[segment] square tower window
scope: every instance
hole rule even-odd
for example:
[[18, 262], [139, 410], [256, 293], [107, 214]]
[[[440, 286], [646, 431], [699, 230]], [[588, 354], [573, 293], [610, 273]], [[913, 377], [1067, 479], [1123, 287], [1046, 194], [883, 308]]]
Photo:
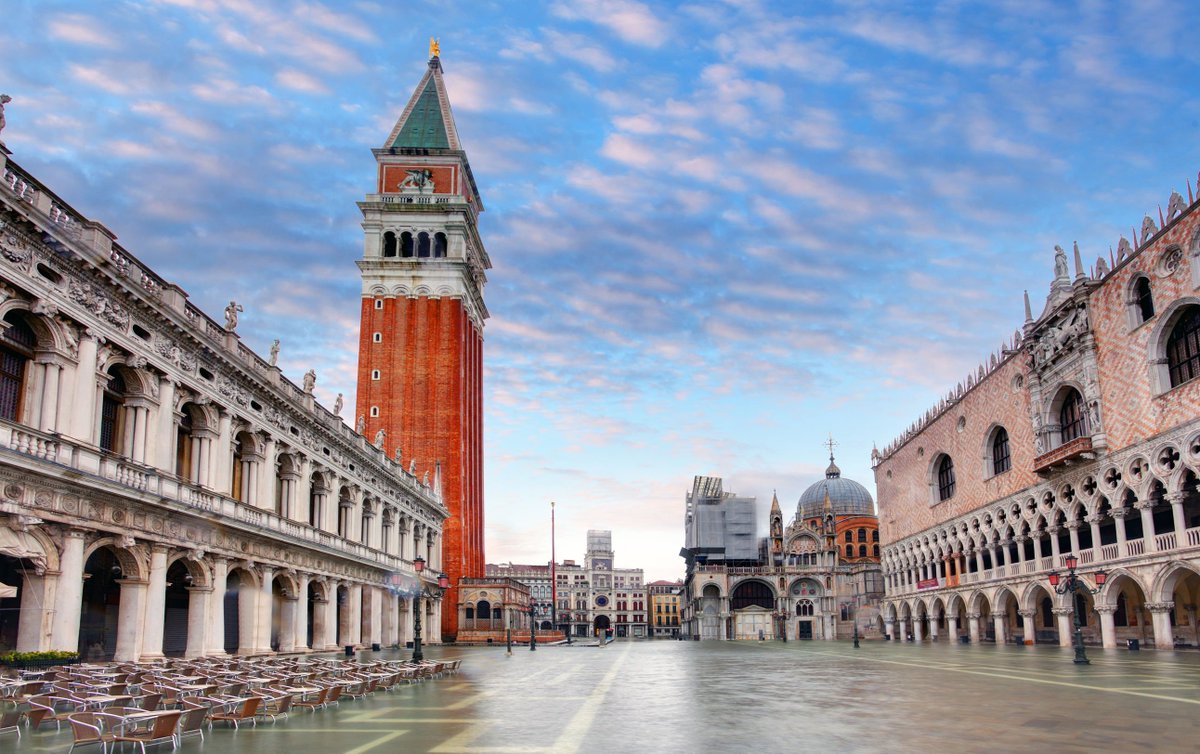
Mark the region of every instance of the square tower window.
[[372, 406], [370, 409], [370, 416], [374, 418], [379, 416], [379, 406]]
[[376, 369], [377, 370], [372, 370], [371, 375], [372, 380], [381, 380], [381, 374], [380, 370]]
[[383, 309], [383, 299], [377, 297], [374, 302], [374, 308], [378, 310]]
[[382, 343], [382, 332], [374, 332], [373, 335], [373, 343]]

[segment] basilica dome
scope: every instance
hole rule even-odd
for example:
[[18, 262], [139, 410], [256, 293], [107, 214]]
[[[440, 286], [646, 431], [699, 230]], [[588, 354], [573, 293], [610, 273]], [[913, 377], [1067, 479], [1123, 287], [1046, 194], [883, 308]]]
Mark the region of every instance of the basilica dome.
[[829, 466], [826, 471], [825, 478], [813, 484], [804, 491], [798, 502], [796, 516], [798, 520], [822, 517], [826, 494], [828, 494], [832, 510], [835, 515], [876, 515], [872, 497], [864, 486], [852, 480], [841, 477], [841, 473], [831, 457]]

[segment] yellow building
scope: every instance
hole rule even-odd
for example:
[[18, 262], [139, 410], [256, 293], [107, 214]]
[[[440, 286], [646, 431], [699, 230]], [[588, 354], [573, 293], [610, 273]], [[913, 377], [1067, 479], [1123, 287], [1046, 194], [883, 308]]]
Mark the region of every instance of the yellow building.
[[677, 638], [679, 634], [681, 596], [683, 585], [682, 581], [675, 582], [660, 580], [647, 585], [650, 612], [649, 619], [652, 638]]

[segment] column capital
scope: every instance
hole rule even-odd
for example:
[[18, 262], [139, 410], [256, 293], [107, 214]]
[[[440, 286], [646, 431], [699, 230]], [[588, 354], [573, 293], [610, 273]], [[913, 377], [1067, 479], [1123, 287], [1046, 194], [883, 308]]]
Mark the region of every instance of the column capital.
[[1167, 498], [1171, 505], [1178, 505], [1182, 506], [1186, 497], [1185, 493], [1181, 491], [1176, 491], [1167, 495]]
[[171, 548], [168, 544], [154, 542], [151, 545], [150, 549], [152, 554], [166, 554], [170, 552]]
[[1115, 613], [1117, 609], [1116, 605], [1094, 605], [1095, 612], [1104, 615], [1111, 615]]
[[1132, 513], [1132, 509], [1123, 507], [1118, 508], [1114, 508], [1110, 511], [1110, 515], [1115, 519], [1123, 519], [1128, 517]]
[[1024, 618], [1024, 619], [1031, 620], [1036, 617], [1037, 611], [1035, 610], [1019, 610], [1018, 614]]
[[1061, 527], [1054, 525], [1056, 526], [1050, 526], [1046, 528], [1046, 533], [1051, 536], [1056, 536], [1062, 529]]
[[971, 620], [976, 620], [983, 616], [978, 612], [966, 612], [966, 617]]
[[1073, 611], [1071, 608], [1063, 607], [1052, 607], [1052, 613], [1057, 616], [1067, 616], [1071, 615]]
[[1145, 603], [1145, 607], [1152, 613], [1165, 613], [1174, 608], [1174, 601], [1166, 601], [1162, 602]]

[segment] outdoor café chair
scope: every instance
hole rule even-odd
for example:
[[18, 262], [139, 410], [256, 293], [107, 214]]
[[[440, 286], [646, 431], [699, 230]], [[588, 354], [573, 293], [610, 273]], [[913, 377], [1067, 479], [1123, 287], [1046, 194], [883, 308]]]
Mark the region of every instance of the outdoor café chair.
[[248, 721], [256, 725], [256, 715], [263, 700], [259, 697], [250, 697], [239, 701], [231, 711], [214, 713], [209, 716], [212, 721], [224, 721], [233, 723], [235, 730], [239, 728], [240, 721]]
[[173, 749], [177, 747], [176, 731], [179, 726], [181, 712], [176, 710], [161, 712], [147, 720], [148, 724], [143, 728], [129, 727], [143, 721], [126, 719], [121, 725], [117, 726], [113, 739], [114, 743], [121, 742], [130, 742], [137, 743], [144, 754], [146, 745], [151, 745], [170, 741]]
[[210, 711], [207, 706], [190, 700], [185, 700], [183, 704], [184, 708], [181, 715], [176, 736], [180, 744], [185, 736], [199, 735], [204, 741], [203, 727], [208, 718]]
[[71, 727], [73, 735], [73, 742], [69, 752], [77, 747], [96, 744], [100, 744], [103, 752], [108, 752], [108, 745], [114, 741], [112, 730], [113, 726], [121, 722], [120, 718], [101, 713], [89, 712], [77, 712], [68, 715], [67, 720]]

